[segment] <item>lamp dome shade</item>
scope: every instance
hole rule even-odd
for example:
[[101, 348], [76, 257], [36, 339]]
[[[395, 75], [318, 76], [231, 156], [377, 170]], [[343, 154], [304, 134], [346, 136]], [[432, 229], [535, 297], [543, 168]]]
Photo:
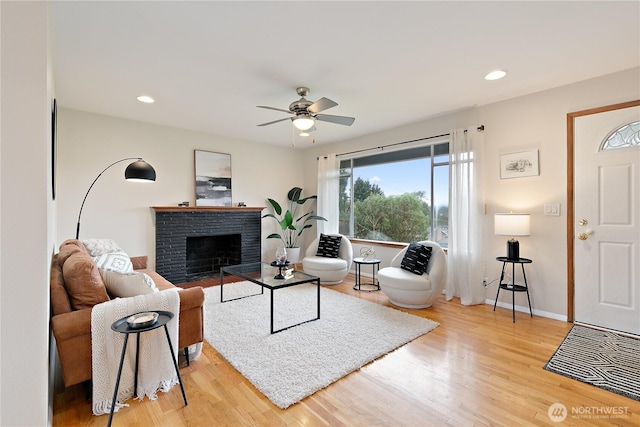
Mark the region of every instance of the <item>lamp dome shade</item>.
[[307, 115], [300, 115], [293, 119], [293, 122], [294, 126], [300, 130], [304, 131], [310, 129], [314, 124], [314, 120], [311, 116]]
[[156, 180], [156, 173], [153, 167], [142, 159], [140, 159], [128, 165], [125, 171], [125, 179], [129, 181], [151, 182]]

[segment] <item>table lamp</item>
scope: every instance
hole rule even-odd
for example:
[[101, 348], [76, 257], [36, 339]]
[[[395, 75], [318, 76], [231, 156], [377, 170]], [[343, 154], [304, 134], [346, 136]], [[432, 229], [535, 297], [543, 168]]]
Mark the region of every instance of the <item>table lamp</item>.
[[519, 243], [514, 236], [526, 236], [530, 235], [530, 214], [505, 213], [496, 213], [494, 219], [495, 235], [501, 235], [512, 236], [507, 242], [507, 258], [513, 260], [519, 259]]

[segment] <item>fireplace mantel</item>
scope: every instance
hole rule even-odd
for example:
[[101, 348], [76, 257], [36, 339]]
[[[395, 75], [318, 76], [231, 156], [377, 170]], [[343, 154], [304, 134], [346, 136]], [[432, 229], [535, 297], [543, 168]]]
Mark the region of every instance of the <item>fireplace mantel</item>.
[[152, 208], [156, 212], [222, 212], [245, 212], [262, 211], [266, 207], [232, 207], [222, 206], [200, 207], [189, 207], [167, 206], [166, 207], [160, 206], [153, 206]]

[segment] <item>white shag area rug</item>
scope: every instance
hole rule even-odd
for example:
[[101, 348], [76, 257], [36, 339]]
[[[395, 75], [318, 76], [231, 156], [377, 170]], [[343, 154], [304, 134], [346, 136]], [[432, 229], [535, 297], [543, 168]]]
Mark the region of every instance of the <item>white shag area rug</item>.
[[[266, 288], [263, 294], [220, 304], [220, 286], [205, 288], [205, 339], [214, 348], [272, 402], [277, 406], [284, 409], [391, 351], [437, 327], [436, 322], [321, 287], [321, 302], [320, 319], [270, 335], [270, 291]], [[316, 302], [317, 288], [313, 283], [276, 290], [274, 294], [274, 329], [278, 329], [316, 317]], [[260, 292], [261, 286], [248, 282], [238, 282], [224, 286], [224, 300]]]

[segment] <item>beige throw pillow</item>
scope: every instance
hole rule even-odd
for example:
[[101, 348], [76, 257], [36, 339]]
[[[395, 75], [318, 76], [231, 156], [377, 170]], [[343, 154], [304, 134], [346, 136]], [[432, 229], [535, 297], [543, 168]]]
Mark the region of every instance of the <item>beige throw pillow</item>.
[[119, 297], [123, 298], [159, 292], [152, 278], [143, 272], [134, 272], [122, 273], [105, 269], [99, 269], [99, 271], [108, 293], [112, 298]]

